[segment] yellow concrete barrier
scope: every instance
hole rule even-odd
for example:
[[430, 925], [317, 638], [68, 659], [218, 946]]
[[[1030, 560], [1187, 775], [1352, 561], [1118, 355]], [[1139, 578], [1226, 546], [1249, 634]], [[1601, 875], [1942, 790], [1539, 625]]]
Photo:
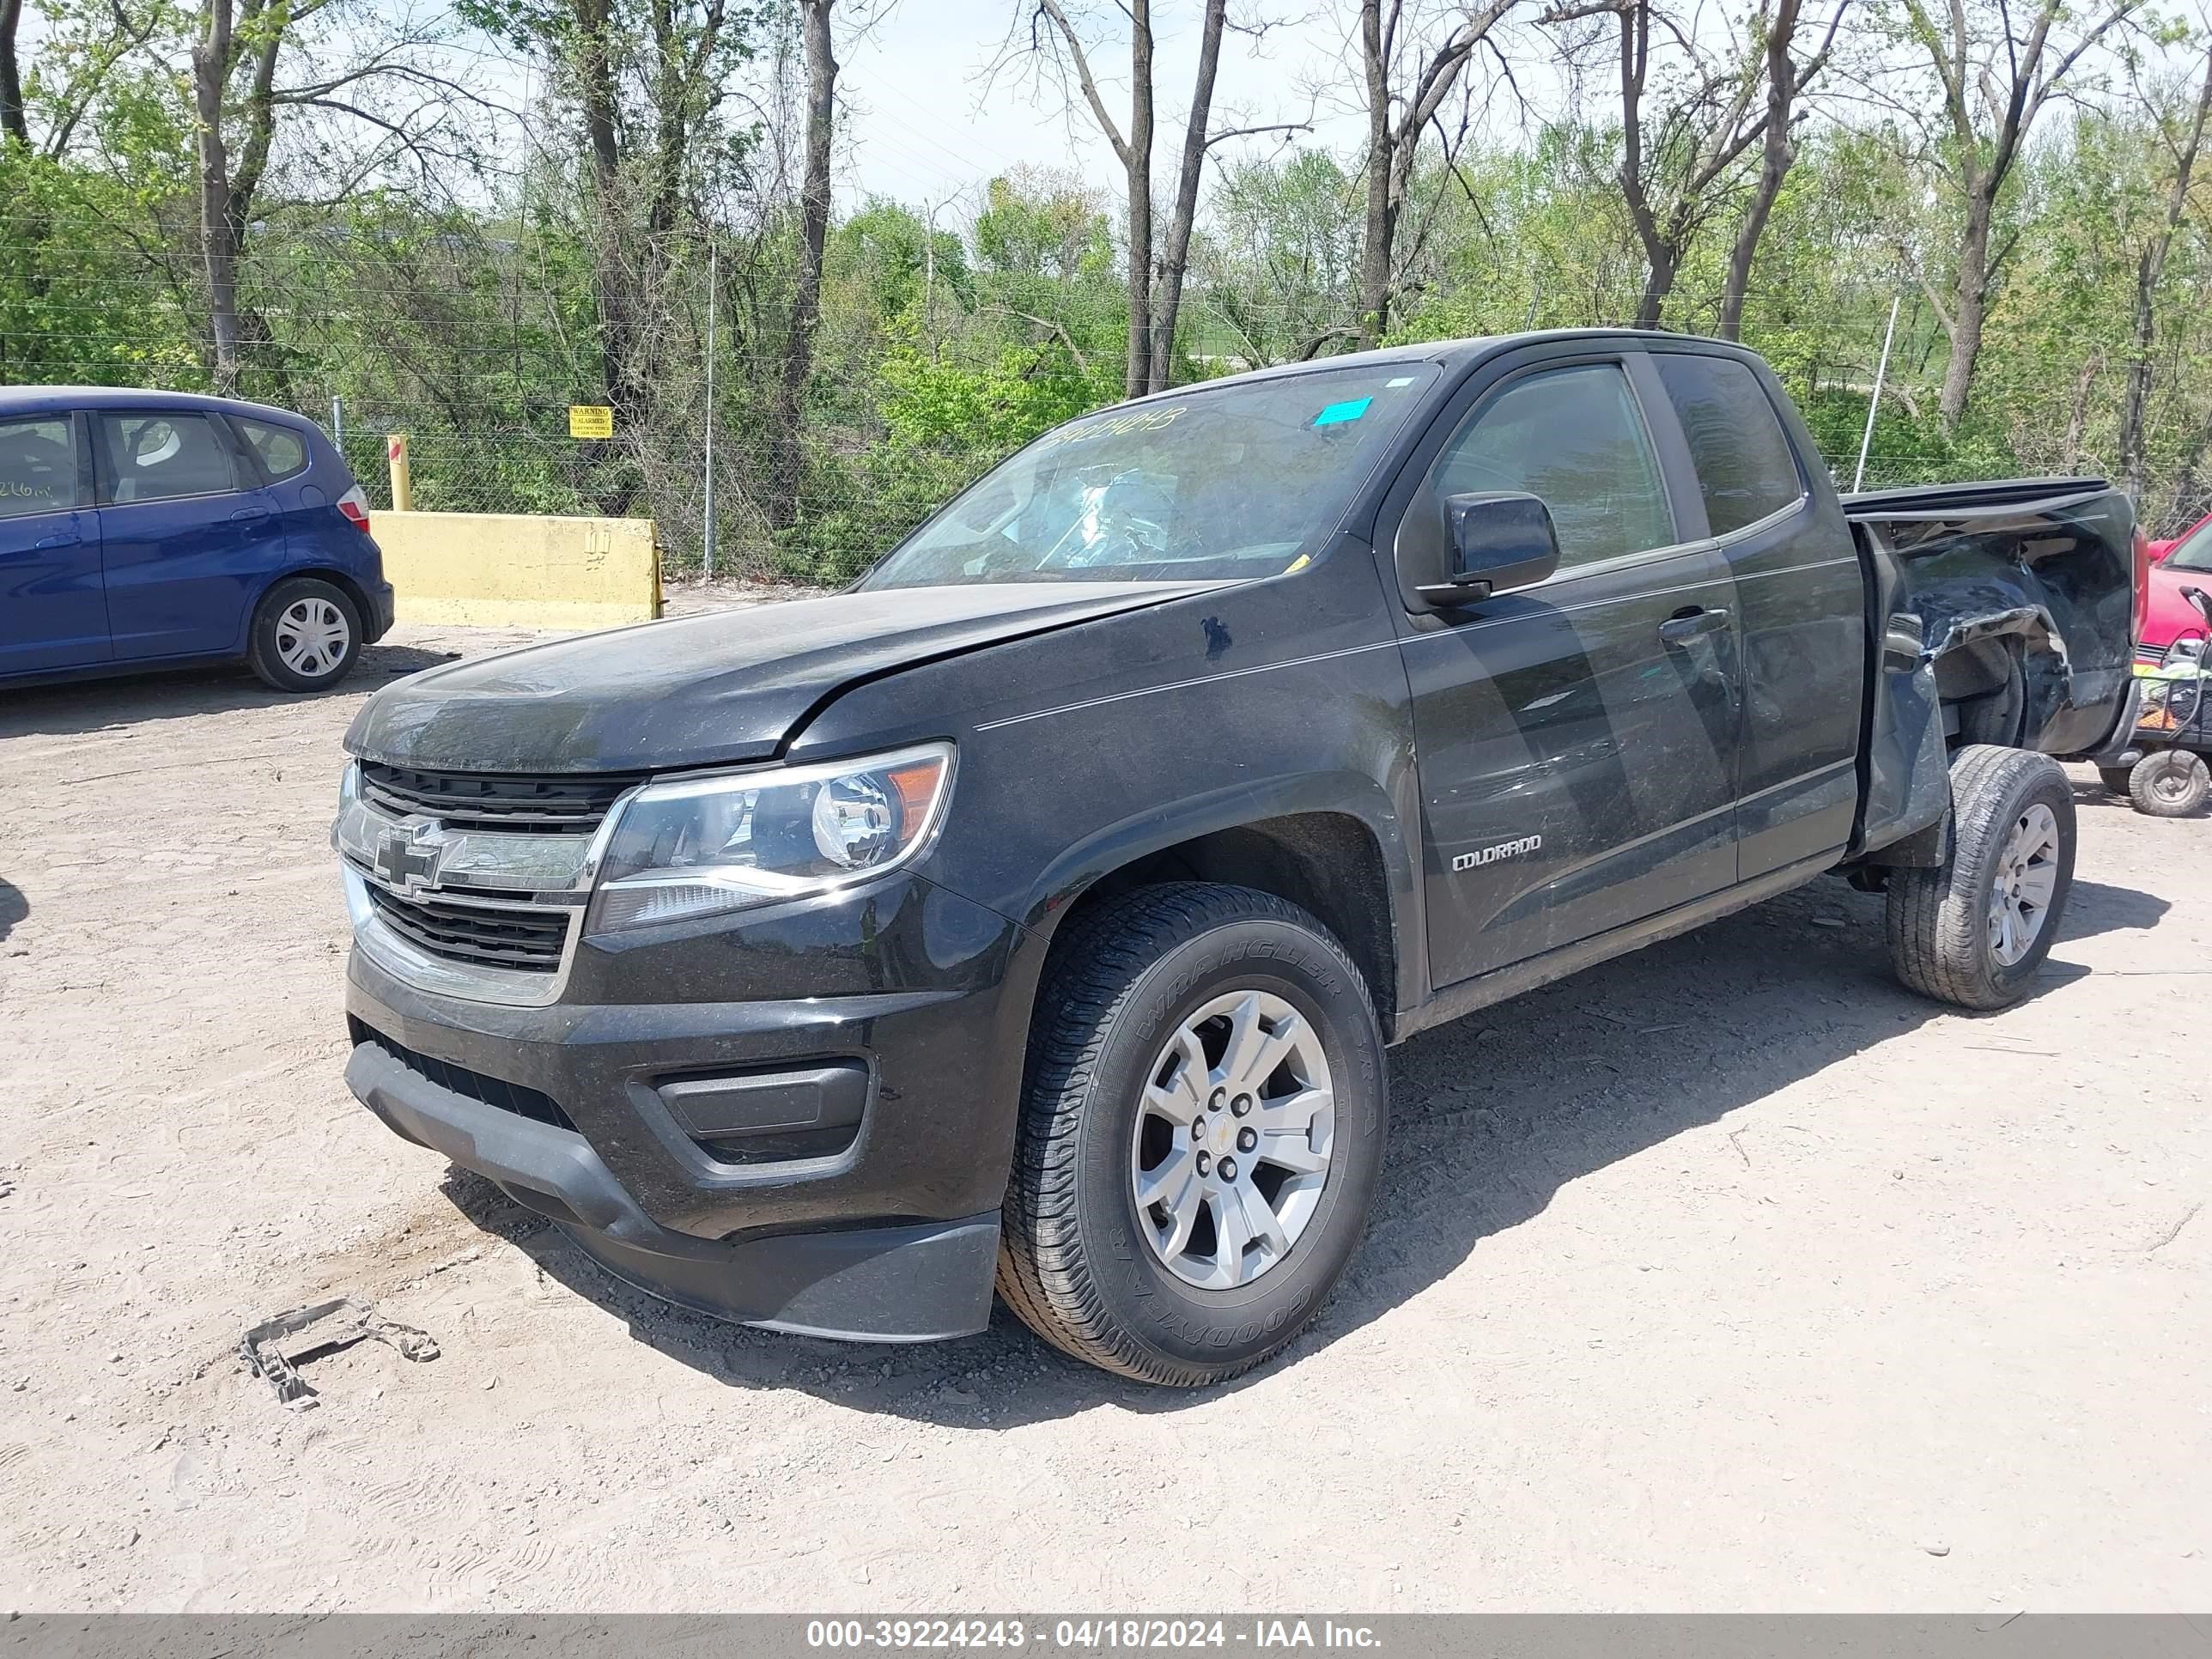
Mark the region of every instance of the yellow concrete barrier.
[[422, 623], [544, 628], [596, 628], [653, 619], [660, 613], [660, 587], [652, 520], [386, 511], [372, 514], [371, 531], [383, 553], [386, 578], [395, 588], [398, 620]]

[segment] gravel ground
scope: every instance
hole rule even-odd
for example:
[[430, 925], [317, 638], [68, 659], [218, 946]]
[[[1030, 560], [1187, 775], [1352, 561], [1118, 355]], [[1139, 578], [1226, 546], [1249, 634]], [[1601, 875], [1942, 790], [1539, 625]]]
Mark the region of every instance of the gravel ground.
[[[718, 1327], [611, 1284], [532, 1216], [380, 1127], [342, 1085], [343, 915], [326, 842], [341, 733], [362, 696], [397, 674], [523, 636], [410, 628], [373, 651], [338, 693], [294, 701], [228, 674], [0, 694], [0, 1607], [31, 1609], [1601, 1609], [2171, 1610], [2212, 1606], [2212, 1364], [2204, 990], [2212, 965], [2212, 831], [2135, 817], [2081, 774], [2081, 880], [2041, 994], [2000, 1017], [1964, 1018], [1914, 1000], [1887, 980], [1877, 902], [1829, 881], [1413, 1042], [1393, 1053], [1393, 1139], [1382, 1202], [1362, 1253], [1319, 1322], [1279, 1364], [1211, 1395], [1146, 1391], [1056, 1358], [1002, 1316], [986, 1336], [933, 1348], [862, 1350]], [[334, 1293], [434, 1333], [443, 1355], [422, 1365], [369, 1343], [309, 1365], [320, 1409], [289, 1413], [234, 1358], [246, 1326]]]

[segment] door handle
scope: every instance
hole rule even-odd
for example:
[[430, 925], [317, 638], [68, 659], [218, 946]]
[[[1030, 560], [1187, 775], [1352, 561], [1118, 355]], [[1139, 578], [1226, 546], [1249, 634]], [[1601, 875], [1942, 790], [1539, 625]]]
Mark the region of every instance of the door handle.
[[1730, 612], [1724, 607], [1698, 609], [1672, 617], [1659, 625], [1658, 633], [1662, 642], [1670, 645], [1684, 644], [1693, 639], [1718, 631], [1729, 624]]
[[51, 534], [38, 540], [34, 544], [35, 549], [53, 549], [80, 544], [82, 538], [74, 532]]
[[249, 521], [266, 519], [271, 516], [270, 508], [258, 506], [249, 506], [234, 511], [229, 515], [233, 520]]

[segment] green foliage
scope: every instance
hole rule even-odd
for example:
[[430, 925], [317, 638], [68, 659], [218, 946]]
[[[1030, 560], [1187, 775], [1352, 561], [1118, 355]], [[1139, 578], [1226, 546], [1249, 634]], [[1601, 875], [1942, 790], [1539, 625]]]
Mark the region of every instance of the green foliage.
[[978, 266], [994, 274], [1060, 284], [1112, 276], [1114, 240], [1103, 205], [1077, 176], [1031, 168], [1021, 168], [988, 181], [984, 208], [977, 216], [971, 233]]
[[[799, 399], [804, 469], [789, 526], [779, 530], [778, 397], [799, 261], [795, 210], [760, 173], [752, 102], [725, 94], [790, 21], [778, 3], [726, 10], [711, 65], [688, 70], [709, 10], [672, 0], [664, 38], [638, 0], [610, 0], [610, 66], [623, 158], [611, 185], [595, 173], [575, 101], [576, 10], [562, 0], [461, 0], [464, 20], [534, 53], [556, 90], [524, 175], [470, 173], [473, 139], [456, 136], [441, 189], [387, 172], [350, 177], [328, 131], [290, 128], [257, 204], [241, 273], [246, 392], [325, 418], [342, 401], [349, 459], [381, 502], [385, 433], [410, 434], [416, 500], [426, 507], [652, 515], [672, 570], [703, 558], [706, 457], [714, 455], [717, 566], [843, 582], [992, 464], [1053, 425], [1120, 397], [1127, 318], [1115, 203], [1072, 172], [1012, 168], [963, 204], [870, 201], [831, 227], [811, 376]], [[2133, 344], [2135, 277], [2161, 225], [2193, 78], [2146, 37], [2141, 89], [2047, 116], [2000, 204], [2000, 264], [1968, 415], [1951, 431], [1936, 416], [1960, 222], [1936, 154], [1905, 125], [1845, 126], [1815, 108], [1762, 241], [1742, 329], [1800, 401], [1831, 467], [1850, 482], [1892, 300], [1903, 297], [1867, 472], [1870, 485], [2041, 470], [2112, 470]], [[0, 186], [10, 205], [0, 251], [0, 378], [193, 386], [210, 384], [207, 312], [198, 256], [193, 124], [179, 68], [192, 16], [160, 0], [155, 46], [113, 57], [113, 11], [98, 0], [37, 0], [44, 29], [26, 92], [41, 131], [69, 127], [58, 161], [0, 146]], [[1401, 342], [1621, 322], [1633, 314], [1645, 267], [1618, 186], [1621, 135], [1601, 118], [1544, 122], [1522, 143], [1469, 141], [1449, 167], [1432, 152], [1416, 167], [1401, 230], [1389, 337]], [[1357, 333], [1365, 180], [1358, 158], [1307, 147], [1263, 156], [1213, 154], [1176, 346], [1179, 380], [1343, 350]], [[2155, 295], [2145, 518], [2168, 529], [2212, 503], [2212, 252], [2203, 175]], [[1692, 236], [1662, 321], [1682, 331], [1713, 330], [1754, 148]], [[611, 442], [571, 440], [565, 409], [609, 396], [608, 351], [623, 329], [646, 370]], [[663, 136], [685, 140], [672, 191], [654, 175]], [[335, 0], [317, 19], [355, 15], [363, 0]], [[709, 398], [709, 246], [715, 249]]]
[[885, 429], [881, 441], [846, 456], [818, 446], [811, 455], [805, 497], [810, 507], [777, 542], [778, 568], [799, 580], [840, 582], [850, 580], [996, 461], [1054, 427], [1115, 398], [1119, 387], [1118, 364], [1086, 369], [1055, 339], [1036, 348], [1008, 345], [989, 363], [976, 368], [932, 358], [909, 341], [892, 347], [878, 367], [885, 393], [881, 410]]

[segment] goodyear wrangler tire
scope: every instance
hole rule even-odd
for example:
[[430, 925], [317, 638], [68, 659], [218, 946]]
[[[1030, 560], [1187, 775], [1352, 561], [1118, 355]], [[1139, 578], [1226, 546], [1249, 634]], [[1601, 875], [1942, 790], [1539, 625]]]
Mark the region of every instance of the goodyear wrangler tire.
[[1951, 763], [1954, 842], [1950, 860], [1940, 868], [1893, 870], [1887, 890], [1887, 930], [1894, 970], [1905, 986], [1931, 998], [1976, 1011], [2000, 1009], [2023, 997], [2055, 941], [2069, 895], [2075, 854], [2075, 822], [2071, 786], [2057, 763], [2039, 753], [1976, 744], [1961, 750]]
[[1107, 902], [1055, 943], [1033, 1026], [1012, 1174], [1004, 1208], [998, 1291], [1036, 1333], [1076, 1358], [1133, 1378], [1170, 1386], [1197, 1387], [1229, 1378], [1279, 1353], [1316, 1314], [1358, 1245], [1381, 1170], [1388, 1102], [1382, 1036], [1366, 983], [1345, 950], [1307, 913], [1280, 898], [1243, 888], [1190, 883], [1142, 889]]

